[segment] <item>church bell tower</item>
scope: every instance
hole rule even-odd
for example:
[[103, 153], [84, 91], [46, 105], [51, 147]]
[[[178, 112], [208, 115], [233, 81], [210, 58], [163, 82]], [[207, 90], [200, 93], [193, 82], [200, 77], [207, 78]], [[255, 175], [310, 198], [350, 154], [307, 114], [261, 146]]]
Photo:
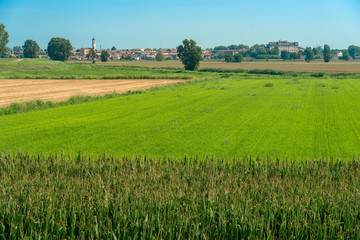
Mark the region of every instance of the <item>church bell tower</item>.
[[96, 51], [96, 41], [95, 37], [93, 37], [92, 42], [92, 49]]

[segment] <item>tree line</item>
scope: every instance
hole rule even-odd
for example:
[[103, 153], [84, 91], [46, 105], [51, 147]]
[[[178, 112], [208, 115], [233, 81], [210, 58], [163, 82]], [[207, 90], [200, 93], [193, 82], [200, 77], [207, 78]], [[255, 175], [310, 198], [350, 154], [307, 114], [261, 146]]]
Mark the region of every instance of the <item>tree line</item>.
[[295, 52], [282, 51], [280, 52], [278, 46], [271, 49], [267, 48], [264, 44], [256, 44], [250, 47], [246, 45], [242, 44], [237, 45], [233, 44], [228, 46], [217, 46], [212, 49], [206, 49], [215, 52], [215, 59], [223, 59], [227, 62], [233, 62], [232, 57], [227, 55], [231, 54], [223, 52], [227, 50], [229, 51], [234, 50], [235, 53], [237, 49], [242, 51], [241, 55], [244, 57], [256, 59], [271, 59], [294, 60], [304, 58], [308, 62], [318, 59], [324, 59], [325, 62], [329, 62], [331, 58], [332, 54], [338, 51], [342, 52], [343, 56], [339, 57], [340, 60], [348, 61], [355, 58], [356, 56], [360, 56], [360, 47], [353, 45], [349, 46], [348, 49], [342, 50], [331, 49], [329, 50], [330, 46], [326, 44], [323, 48], [319, 46], [314, 48], [308, 47], [303, 51]]
[[[279, 52], [279, 48], [275, 47], [271, 49], [266, 48], [264, 44], [261, 45], [257, 44], [251, 47], [243, 44], [236, 45], [234, 44], [229, 46], [218, 46], [210, 50], [214, 51], [229, 50], [235, 50], [244, 49], [243, 54], [238, 52], [234, 54], [219, 52], [218, 57], [223, 59], [227, 62], [242, 62], [244, 57], [251, 57], [259, 59], [269, 59], [273, 58], [287, 60], [293, 60], [300, 59], [303, 54], [305, 57], [305, 61], [309, 62], [317, 59], [321, 59], [322, 55], [325, 62], [330, 62], [332, 55], [332, 51], [329, 45], [324, 45], [324, 47], [318, 47], [314, 48], [308, 47], [301, 53], [283, 51]], [[202, 51], [200, 47], [196, 45], [196, 41], [185, 39], [182, 44], [177, 47], [178, 56], [183, 63], [186, 70], [195, 70], [197, 69], [202, 58]], [[68, 39], [56, 37], [51, 39], [48, 44], [46, 51], [51, 60], [55, 60], [64, 61], [68, 60], [71, 55], [72, 45]], [[36, 41], [30, 39], [25, 41], [23, 47], [15, 46], [13, 51], [18, 51], [23, 50], [23, 58], [34, 58], [38, 55], [40, 48]], [[348, 49], [343, 51], [343, 55], [340, 59], [348, 61], [351, 58], [355, 59], [356, 56], [360, 56], [360, 46], [350, 45]], [[5, 30], [5, 26], [0, 23], [0, 53], [5, 53], [9, 35]], [[100, 57], [101, 61], [106, 62], [110, 56], [109, 51], [103, 50]], [[93, 48], [89, 55], [90, 56], [94, 64], [98, 56]], [[159, 51], [156, 56], [155, 60], [162, 61], [164, 58], [163, 54]], [[114, 51], [117, 48], [113, 47]]]

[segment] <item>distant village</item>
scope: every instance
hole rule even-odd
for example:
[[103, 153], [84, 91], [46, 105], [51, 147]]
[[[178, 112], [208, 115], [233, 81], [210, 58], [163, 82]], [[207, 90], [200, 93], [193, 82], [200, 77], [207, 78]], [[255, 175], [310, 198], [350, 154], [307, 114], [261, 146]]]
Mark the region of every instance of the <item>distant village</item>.
[[[236, 54], [241, 54], [242, 56], [254, 59], [280, 59], [280, 55], [282, 51], [286, 51], [290, 53], [297, 54], [295, 59], [299, 59], [302, 58], [302, 53], [304, 52], [304, 48], [300, 47], [298, 42], [279, 41], [275, 42], [270, 42], [266, 45], [263, 44], [259, 45], [257, 44], [251, 47], [242, 44], [238, 45], [222, 46], [218, 46], [212, 49], [208, 49], [202, 50], [202, 56], [204, 60], [219, 59], [224, 59], [227, 54], [235, 55]], [[160, 51], [163, 55], [165, 60], [177, 60], [178, 58], [176, 49], [151, 49], [147, 48], [143, 49], [142, 48], [128, 49], [117, 49], [113, 47], [110, 49], [97, 49], [96, 44], [96, 39], [92, 38], [92, 47], [76, 49], [75, 47], [72, 48], [69, 60], [76, 61], [88, 60], [91, 59], [90, 53], [93, 48], [96, 52], [96, 54], [100, 56], [102, 51], [107, 50], [110, 55], [109, 60], [155, 60], [156, 54]], [[7, 57], [18, 58], [23, 58], [23, 50], [19, 47], [14, 47], [12, 51], [9, 52]], [[339, 50], [332, 50], [332, 59], [340, 59], [343, 55], [343, 51]], [[36, 58], [49, 58], [45, 50], [40, 50]], [[315, 54], [317, 50], [320, 56], [321, 47], [316, 47], [319, 49], [314, 48]], [[360, 60], [360, 56], [358, 56], [354, 59]]]

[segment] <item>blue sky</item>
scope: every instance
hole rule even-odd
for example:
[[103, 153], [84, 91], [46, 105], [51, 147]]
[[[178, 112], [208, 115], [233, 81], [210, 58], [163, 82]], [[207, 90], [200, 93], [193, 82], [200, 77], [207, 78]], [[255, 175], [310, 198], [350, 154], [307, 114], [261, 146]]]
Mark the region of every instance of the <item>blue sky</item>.
[[266, 43], [279, 40], [298, 41], [301, 46], [317, 46], [328, 44], [333, 48], [346, 48], [351, 44], [360, 45], [360, 0], [303, 0], [299, 1], [279, 0], [163, 0], [47, 0], [0, 0], [0, 23], [4, 23], [10, 36], [8, 47], [22, 45], [28, 39], [36, 40], [41, 48], [45, 48], [51, 37], [63, 37], [69, 39], [74, 47], [78, 48], [91, 46], [91, 37], [96, 36], [98, 47], [107, 48], [114, 46], [121, 49], [134, 48], [173, 48], [180, 44], [183, 39], [188, 38], [194, 39], [203, 48], [210, 48], [218, 45]]

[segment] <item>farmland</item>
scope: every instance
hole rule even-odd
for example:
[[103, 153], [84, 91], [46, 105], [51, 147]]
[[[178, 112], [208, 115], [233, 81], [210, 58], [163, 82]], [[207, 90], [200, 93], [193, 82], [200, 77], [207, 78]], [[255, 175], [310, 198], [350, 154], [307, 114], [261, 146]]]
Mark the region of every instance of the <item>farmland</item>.
[[56, 61], [52, 61], [45, 59], [23, 59], [22, 61], [14, 60], [0, 60], [0, 79], [194, 79], [205, 77], [205, 73], [197, 72], [192, 73], [183, 71], [180, 69], [174, 70], [163, 68], [158, 68], [156, 69], [132, 66], [129, 67], [125, 66], [118, 66], [82, 63], [67, 64], [67, 63]]
[[[360, 226], [359, 184], [360, 168], [360, 83], [357, 71], [343, 71], [323, 70], [320, 63], [315, 70], [304, 69], [299, 72], [284, 66], [276, 70], [248, 69], [240, 67], [229, 68], [209, 67], [191, 73], [173, 66], [120, 66], [126, 62], [100, 64], [51, 62], [46, 60], [26, 60], [20, 61], [0, 60], [0, 75], [9, 86], [13, 84], [28, 85], [22, 93], [12, 99], [21, 101], [20, 95], [29, 94], [32, 88], [39, 91], [32, 95], [45, 100], [52, 99], [55, 103], [38, 100], [27, 103], [5, 104], [0, 109], [0, 239], [32, 238], [79, 239], [281, 239], [295, 238], [300, 239], [358, 239]], [[32, 82], [51, 83], [72, 88], [77, 79], [86, 79], [89, 90], [95, 90], [97, 84], [128, 84], [127, 93], [112, 93], [102, 97], [75, 96], [69, 100], [50, 93], [46, 98]], [[139, 91], [131, 85], [138, 79], [154, 84], [158, 81], [169, 81], [175, 83], [167, 86], [156, 86]], [[80, 85], [86, 95], [86, 86]]]
[[72, 80], [56, 80], [24, 79], [17, 80], [15, 79], [6, 80], [0, 80], [0, 107], [4, 107], [8, 106], [13, 102], [24, 102], [36, 99], [49, 100], [57, 102], [65, 101], [74, 96], [79, 95], [86, 95], [95, 96], [107, 94], [114, 92], [119, 93], [124, 93], [128, 91], [133, 91], [142, 90], [156, 86], [162, 86], [183, 81], [185, 80], [175, 80], [157, 79], [147, 80], [143, 79], [137, 80], [138, 79], [124, 80], [78, 80], [80, 79]]
[[223, 74], [225, 78], [197, 81], [173, 85], [162, 88], [154, 88], [140, 94], [122, 96], [112, 99], [6, 116], [1, 116], [0, 137], [0, 150], [15, 152], [20, 150], [28, 153], [48, 152], [79, 152], [100, 154], [105, 153], [120, 155], [144, 155], [156, 157], [168, 156], [182, 159], [185, 156], [211, 156], [227, 158], [251, 156], [289, 158], [293, 159], [342, 158], [350, 159], [359, 155], [360, 113], [359, 105], [360, 97], [359, 93], [360, 83], [357, 79], [315, 78], [280, 78], [265, 76], [251, 79]]
[[341, 162], [309, 161], [300, 164], [288, 161], [258, 161], [250, 158], [236, 161], [215, 161], [211, 159], [185, 160], [181, 161], [169, 159], [146, 159], [142, 157], [131, 159], [124, 157], [118, 159], [107, 156], [90, 157], [82, 154], [73, 158], [62, 155], [45, 157], [41, 156], [16, 155], [12, 156], [1, 154], [0, 159], [1, 186], [0, 197], [0, 238], [5, 239], [27, 238], [38, 239], [230, 239], [338, 239], [358, 239], [360, 224], [359, 178], [360, 162], [354, 161], [347, 165]]

